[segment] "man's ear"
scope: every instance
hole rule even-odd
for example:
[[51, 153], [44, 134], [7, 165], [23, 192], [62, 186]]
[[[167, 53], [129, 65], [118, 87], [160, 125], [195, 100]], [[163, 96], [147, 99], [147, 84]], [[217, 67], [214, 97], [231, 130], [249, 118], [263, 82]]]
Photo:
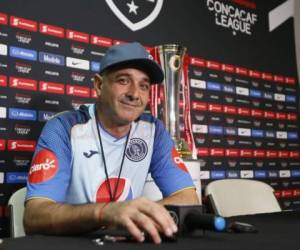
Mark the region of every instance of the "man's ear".
[[94, 79], [94, 88], [98, 97], [99, 96], [101, 95], [101, 90], [103, 81], [103, 77], [98, 74], [95, 74]]

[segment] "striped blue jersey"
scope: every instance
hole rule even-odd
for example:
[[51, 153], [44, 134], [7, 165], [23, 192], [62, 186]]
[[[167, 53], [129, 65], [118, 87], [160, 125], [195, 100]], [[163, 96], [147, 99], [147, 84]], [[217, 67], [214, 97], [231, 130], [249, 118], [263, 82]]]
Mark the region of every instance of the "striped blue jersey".
[[[151, 115], [143, 115], [137, 120], [132, 122], [127, 144], [125, 146], [127, 137], [121, 138], [115, 138], [102, 128], [95, 118], [94, 105], [83, 105], [77, 110], [62, 113], [47, 122], [39, 138], [29, 172], [27, 184], [27, 200], [36, 197], [44, 197], [61, 203], [80, 204], [110, 201], [110, 187], [115, 200], [121, 201], [133, 199], [141, 196], [146, 179], [149, 172], [162, 193], [164, 198], [186, 187], [193, 187], [193, 183], [187, 169], [174, 148], [174, 144], [162, 123]], [[102, 154], [104, 153], [109, 179], [106, 178]], [[99, 126], [100, 134], [103, 146], [103, 153], [100, 146], [99, 138], [96, 126]], [[125, 154], [121, 175], [118, 181], [118, 177], [124, 152]]]

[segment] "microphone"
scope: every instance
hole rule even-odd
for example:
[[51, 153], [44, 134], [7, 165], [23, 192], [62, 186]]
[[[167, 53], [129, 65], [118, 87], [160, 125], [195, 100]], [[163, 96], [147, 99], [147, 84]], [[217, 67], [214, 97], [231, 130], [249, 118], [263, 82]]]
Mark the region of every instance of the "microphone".
[[206, 230], [210, 230], [219, 232], [224, 230], [226, 226], [226, 222], [224, 218], [213, 214], [209, 214], [203, 213], [203, 207], [199, 205], [165, 205], [166, 209], [167, 209], [174, 220], [178, 227], [178, 235], [182, 235], [190, 233], [198, 229]]

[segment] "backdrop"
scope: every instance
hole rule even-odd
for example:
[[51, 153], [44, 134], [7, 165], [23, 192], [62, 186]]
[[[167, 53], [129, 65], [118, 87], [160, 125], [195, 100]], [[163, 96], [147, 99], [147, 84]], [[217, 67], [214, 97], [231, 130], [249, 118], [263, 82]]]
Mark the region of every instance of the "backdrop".
[[0, 236], [8, 236], [8, 217], [6, 205], [11, 193], [25, 184], [28, 170], [38, 136], [45, 122], [59, 111], [75, 108], [83, 103], [95, 101], [95, 94], [92, 88], [92, 77], [101, 67], [99, 60], [107, 48], [116, 43], [132, 41], [138, 41], [149, 48], [160, 44], [175, 43], [188, 47], [188, 83], [190, 96], [191, 118], [191, 127], [201, 166], [202, 185], [216, 179], [229, 178], [246, 178], [263, 180], [273, 186], [283, 209], [300, 209], [300, 181], [299, 118], [299, 91], [296, 66], [293, 26], [293, 1], [275, 0], [264, 1], [252, 0], [191, 0], [187, 1], [173, 0], [108, 0], [104, 1], [92, 0], [87, 1], [79, 0], [68, 1], [2, 0], [0, 6]]

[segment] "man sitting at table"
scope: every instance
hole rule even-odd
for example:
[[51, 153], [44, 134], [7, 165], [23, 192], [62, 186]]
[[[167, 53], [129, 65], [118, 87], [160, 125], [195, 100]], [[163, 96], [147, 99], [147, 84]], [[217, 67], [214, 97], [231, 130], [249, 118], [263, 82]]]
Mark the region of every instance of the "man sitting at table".
[[[26, 200], [24, 219], [24, 226], [27, 234], [79, 234], [89, 232], [105, 226], [116, 226], [126, 228], [135, 239], [140, 242], [144, 240], [144, 231], [150, 235], [155, 243], [161, 243], [160, 233], [171, 237], [177, 230], [176, 224], [162, 204], [198, 204], [198, 200], [192, 180], [185, 166], [180, 159], [174, 147], [173, 142], [161, 122], [150, 115], [143, 114], [148, 101], [151, 84], [163, 82], [164, 75], [160, 67], [139, 43], [130, 43], [110, 47], [101, 62], [101, 70], [95, 77], [94, 85], [97, 95], [96, 104], [82, 106], [77, 110], [62, 113], [47, 122], [39, 138], [29, 173], [27, 186], [28, 190]], [[163, 194], [163, 199], [157, 202], [140, 197], [149, 171]]]

